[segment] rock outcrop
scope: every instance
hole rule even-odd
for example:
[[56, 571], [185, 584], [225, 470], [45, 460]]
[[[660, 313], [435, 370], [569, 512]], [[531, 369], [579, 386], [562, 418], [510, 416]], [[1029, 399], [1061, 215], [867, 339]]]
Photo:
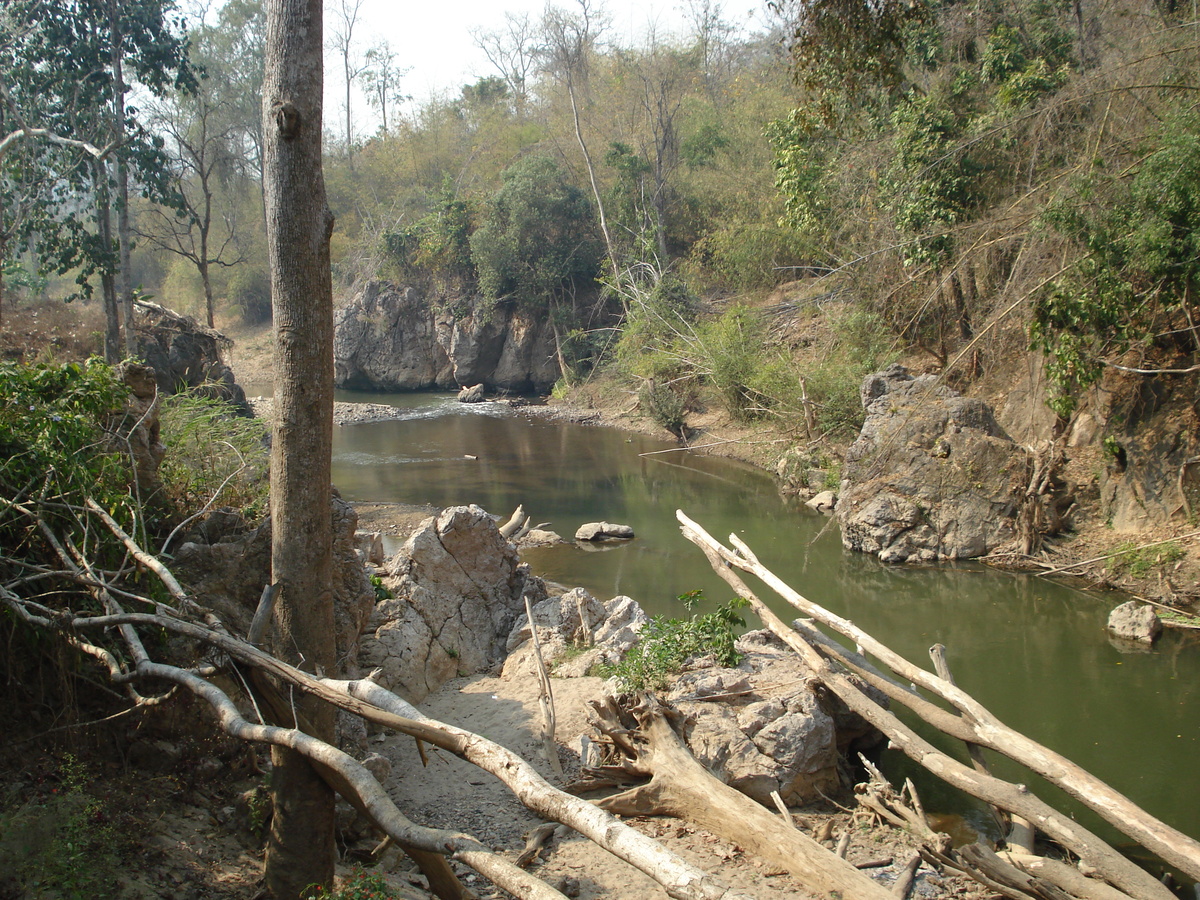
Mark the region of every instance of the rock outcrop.
[[[264, 586], [270, 582], [271, 524], [269, 519], [256, 527], [250, 528], [238, 512], [219, 510], [201, 526], [192, 531], [174, 553], [172, 571], [235, 633], [246, 634]], [[336, 649], [339, 673], [353, 678], [359, 675], [359, 640], [375, 605], [375, 593], [356, 544], [357, 514], [353, 507], [333, 491], [330, 505], [333, 539], [333, 589]]]
[[164, 394], [172, 394], [187, 389], [200, 389], [215, 398], [226, 400], [248, 416], [249, 410], [244, 391], [236, 382], [233, 373], [225, 361], [225, 354], [232, 346], [232, 341], [221, 333], [198, 322], [193, 317], [181, 315], [160, 305], [139, 300], [135, 305], [135, 325], [140, 356], [145, 363], [153, 368], [159, 391]]
[[515, 548], [501, 535], [494, 519], [479, 506], [449, 508], [422, 523], [394, 557], [385, 584], [395, 596], [378, 604], [363, 642], [363, 665], [382, 669], [379, 682], [416, 704], [451, 678], [490, 670], [506, 657], [506, 640], [524, 606], [526, 592], [535, 604], [546, 598], [544, 585], [519, 562]]
[[413, 287], [371, 281], [335, 314], [335, 379], [338, 387], [367, 390], [404, 390], [453, 389], [480, 384], [486, 389], [517, 393], [547, 391], [559, 377], [550, 322], [534, 320], [511, 305], [472, 304], [461, 315], [439, 308], [434, 298]]
[[882, 373], [867, 376], [860, 392], [867, 415], [859, 437], [847, 452], [837, 510], [845, 547], [875, 554], [885, 561], [959, 559], [981, 556], [1015, 539], [1016, 517], [1030, 462], [1027, 452], [1011, 440], [997, 424], [990, 408], [980, 400], [963, 397], [931, 376], [912, 377], [904, 368], [895, 364]]
[[[795, 805], [813, 801], [839, 788], [838, 753], [878, 744], [882, 736], [832, 698], [828, 709], [806, 685], [811, 673], [797, 655], [767, 631], [746, 633], [736, 644], [744, 659], [734, 668], [709, 666], [679, 675], [666, 696], [685, 716], [684, 738], [696, 758], [728, 784], [769, 807], [772, 803], [771, 793], [777, 790], [786, 804]], [[705, 699], [721, 696], [719, 703]]]

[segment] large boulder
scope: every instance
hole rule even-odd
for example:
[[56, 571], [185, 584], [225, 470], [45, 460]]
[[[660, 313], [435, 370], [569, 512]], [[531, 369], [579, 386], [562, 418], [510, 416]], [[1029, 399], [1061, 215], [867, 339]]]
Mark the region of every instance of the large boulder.
[[768, 631], [745, 634], [736, 644], [743, 657], [737, 667], [702, 666], [677, 677], [666, 696], [685, 716], [684, 737], [694, 756], [723, 781], [768, 806], [775, 790], [789, 806], [814, 801], [840, 787], [839, 754], [877, 744], [883, 737], [834, 698], [820, 699], [808, 688], [812, 674], [801, 659]]
[[381, 669], [380, 683], [416, 704], [451, 678], [490, 670], [505, 658], [506, 640], [524, 606], [527, 592], [535, 603], [545, 599], [545, 586], [519, 562], [515, 548], [501, 535], [494, 519], [479, 506], [450, 507], [420, 525], [393, 559], [385, 584], [395, 596], [378, 604], [363, 642], [363, 665]]
[[226, 355], [234, 343], [228, 337], [188, 316], [182, 315], [156, 303], [137, 301], [134, 320], [140, 358], [153, 369], [159, 391], [164, 394], [171, 394], [190, 389], [203, 391], [212, 397], [230, 402], [243, 414], [249, 415], [249, 409], [244, 392], [226, 361]]
[[480, 384], [485, 389], [518, 393], [548, 390], [558, 378], [552, 328], [547, 320], [535, 320], [512, 304], [445, 303], [412, 286], [370, 282], [335, 314], [335, 381], [340, 387], [370, 390], [398, 390], [453, 389]]
[[1014, 540], [1019, 503], [1028, 475], [1028, 454], [1002, 431], [988, 406], [980, 400], [963, 397], [931, 376], [913, 377], [900, 365], [867, 377], [860, 392], [867, 415], [861, 433], [846, 455], [837, 512], [845, 547], [875, 554], [885, 561], [957, 559], [981, 556]]
[[1107, 622], [1106, 629], [1112, 636], [1121, 640], [1148, 645], [1152, 645], [1162, 633], [1162, 624], [1155, 611], [1151, 606], [1135, 601], [1129, 601], [1113, 609]]
[[[270, 582], [271, 524], [269, 519], [252, 528], [235, 510], [218, 510], [203, 523], [192, 530], [174, 553], [172, 570], [202, 604], [212, 609], [231, 630], [242, 635], [246, 634], [264, 586]], [[333, 540], [333, 589], [336, 651], [340, 676], [359, 677], [359, 639], [375, 606], [375, 592], [357, 547], [357, 512], [333, 490], [330, 505]]]
[[[557, 596], [552, 596], [531, 607], [543, 659], [559, 677], [580, 677], [599, 664], [614, 664], [636, 643], [641, 630], [649, 620], [639, 605], [629, 597], [617, 596], [603, 604], [583, 588], [575, 588]], [[537, 667], [530, 623], [527, 615], [521, 614], [509, 635], [506, 644], [507, 656], [501, 673], [506, 680], [536, 676]]]

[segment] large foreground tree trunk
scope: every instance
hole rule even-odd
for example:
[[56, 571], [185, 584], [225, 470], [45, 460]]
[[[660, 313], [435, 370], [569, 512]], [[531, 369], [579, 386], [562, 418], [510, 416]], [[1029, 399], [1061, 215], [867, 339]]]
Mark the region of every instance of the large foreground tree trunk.
[[[322, 6], [320, 0], [268, 0], [266, 61], [263, 93], [265, 144], [264, 172], [274, 320], [275, 410], [271, 466], [272, 578], [281, 589], [274, 613], [276, 653], [308, 671], [330, 673], [335, 665], [331, 573], [330, 465], [332, 424], [332, 294], [329, 251], [332, 217], [326, 203], [321, 164], [323, 69]], [[290, 748], [274, 746], [272, 785], [274, 812], [266, 860], [267, 890], [277, 900], [295, 900], [309, 884], [331, 884], [334, 868], [334, 793], [305, 756]], [[296, 697], [296, 717], [321, 741], [333, 743], [334, 709], [318, 700]]]

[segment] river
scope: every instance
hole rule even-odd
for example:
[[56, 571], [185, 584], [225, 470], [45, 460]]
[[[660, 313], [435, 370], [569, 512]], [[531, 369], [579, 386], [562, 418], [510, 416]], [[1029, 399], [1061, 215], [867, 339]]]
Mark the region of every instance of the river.
[[[579, 524], [601, 520], [633, 526], [636, 540], [594, 551], [570, 546], [536, 550], [524, 555], [535, 572], [562, 584], [583, 586], [602, 599], [628, 594], [652, 614], [686, 615], [676, 595], [703, 588], [710, 608], [729, 598], [729, 589], [712, 573], [702, 553], [681, 536], [673, 513], [679, 508], [721, 540], [733, 531], [755, 551], [761, 561], [801, 593], [857, 624], [913, 661], [930, 668], [927, 649], [943, 642], [957, 682], [1011, 726], [1071, 758], [1160, 818], [1191, 836], [1200, 833], [1200, 642], [1192, 633], [1167, 632], [1152, 652], [1125, 652], [1111, 645], [1104, 631], [1107, 612], [1124, 598], [1085, 592], [1067, 584], [967, 563], [895, 568], [843, 549], [834, 522], [780, 496], [768, 474], [739, 462], [678, 452], [671, 444], [609, 428], [563, 424], [522, 416], [500, 404], [464, 405], [445, 395], [339, 395], [338, 399], [392, 403], [408, 410], [404, 419], [334, 429], [334, 480], [346, 498], [444, 506], [475, 503], [505, 518], [521, 503], [533, 518], [570, 539]], [[987, 818], [976, 805], [948, 791], [926, 786], [926, 806], [963, 815], [980, 826]], [[997, 774], [1030, 784], [1052, 804], [1067, 801], [1015, 765], [996, 760]], [[1081, 807], [1069, 807], [1083, 821], [1120, 846], [1123, 839]], [[890, 752], [883, 762], [893, 778], [910, 770], [908, 761]], [[795, 611], [763, 589], [760, 596], [787, 620]], [[963, 759], [953, 741], [936, 742]]]

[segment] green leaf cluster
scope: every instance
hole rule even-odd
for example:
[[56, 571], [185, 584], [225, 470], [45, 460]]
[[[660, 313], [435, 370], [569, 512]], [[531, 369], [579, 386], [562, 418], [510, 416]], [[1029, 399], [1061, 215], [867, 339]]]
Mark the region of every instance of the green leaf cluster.
[[[129, 473], [117, 452], [120, 431], [118, 417], [128, 392], [109, 366], [94, 358], [83, 364], [28, 365], [0, 362], [0, 493], [11, 503], [33, 503], [47, 497], [79, 506], [89, 495], [109, 509], [117, 508], [128, 495]], [[24, 544], [26, 534], [34, 529], [29, 519], [5, 504], [0, 510], [0, 534], [9, 550]], [[70, 515], [59, 508], [59, 515]]]
[[501, 187], [485, 201], [481, 226], [470, 236], [470, 249], [479, 277], [479, 288], [485, 297], [495, 300], [510, 298], [529, 309], [546, 309], [570, 297], [578, 289], [595, 281], [602, 252], [594, 234], [592, 208], [583, 192], [569, 181], [564, 170], [548, 155], [530, 155], [505, 170]]
[[207, 396], [201, 387], [164, 397], [160, 420], [160, 438], [168, 449], [159, 470], [163, 488], [163, 499], [174, 509], [185, 515], [215, 500], [218, 505], [238, 508], [252, 521], [266, 512], [269, 489], [267, 435], [261, 420], [240, 416], [224, 401]]
[[[643, 628], [638, 641], [618, 664], [604, 670], [605, 677], [616, 676], [622, 690], [635, 691], [667, 687], [671, 675], [679, 673], [690, 658], [711, 654], [719, 666], [736, 666], [742, 658], [735, 646], [738, 629], [744, 628], [746, 623], [737, 611], [749, 605], [743, 598], [735, 598], [710, 613], [692, 616], [686, 619], [656, 616]], [[691, 611], [704, 599], [701, 591], [692, 591], [677, 598]]]

